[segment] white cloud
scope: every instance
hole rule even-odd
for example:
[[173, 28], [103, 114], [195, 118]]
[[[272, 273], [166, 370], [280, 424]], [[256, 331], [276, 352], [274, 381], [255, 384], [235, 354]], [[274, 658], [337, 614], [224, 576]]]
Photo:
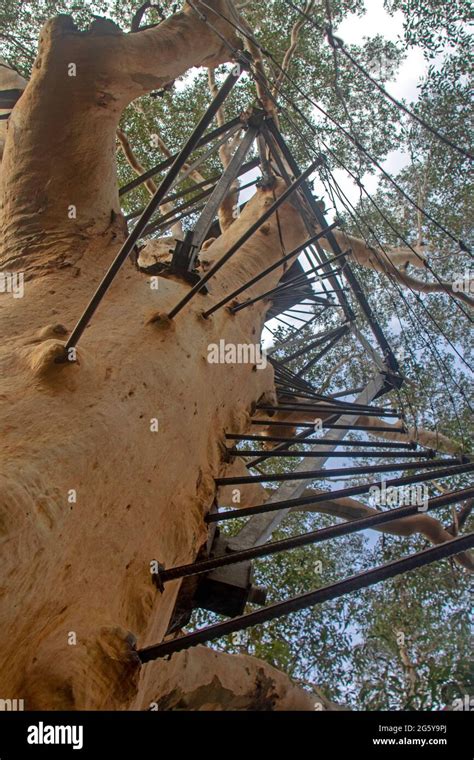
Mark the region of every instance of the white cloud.
[[[362, 17], [352, 14], [347, 17], [337, 29], [337, 34], [347, 43], [360, 43], [363, 37], [370, 37], [380, 33], [387, 39], [397, 43], [403, 40], [403, 22], [404, 16], [400, 10], [391, 16], [384, 8], [382, 0], [366, 0], [366, 7], [367, 11]], [[393, 81], [388, 82], [386, 88], [389, 93], [398, 99], [405, 99], [409, 102], [417, 99], [418, 95], [417, 86], [428, 68], [421, 48], [414, 47], [407, 50], [405, 59], [402, 63]], [[398, 149], [390, 153], [382, 164], [383, 168], [392, 175], [401, 170], [408, 162], [408, 156]], [[345, 172], [336, 170], [335, 175], [336, 179], [351, 202], [355, 204], [359, 198], [359, 189], [347, 176]], [[363, 176], [363, 182], [368, 192], [372, 193], [376, 191], [379, 182], [380, 172], [375, 175], [367, 175]]]

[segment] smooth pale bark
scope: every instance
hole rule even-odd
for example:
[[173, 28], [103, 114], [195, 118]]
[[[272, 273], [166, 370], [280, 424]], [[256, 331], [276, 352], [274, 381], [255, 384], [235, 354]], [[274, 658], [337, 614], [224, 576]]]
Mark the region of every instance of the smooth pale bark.
[[251, 656], [243, 654], [231, 655], [200, 646], [176, 654], [168, 661], [161, 661], [157, 667], [159, 675], [159, 690], [152, 688], [144, 692], [142, 708], [161, 711], [169, 710], [218, 711], [228, 710], [249, 711], [329, 711], [345, 709], [327, 699], [319, 689], [313, 686], [313, 693], [296, 686], [289, 678], [271, 666]]
[[[381, 273], [400, 284], [405, 288], [424, 293], [446, 293], [472, 307], [474, 306], [474, 299], [453, 283], [438, 279], [426, 282], [410, 275], [407, 270], [409, 266], [422, 270], [426, 269], [428, 263], [426, 255], [420, 247], [415, 246], [411, 249], [404, 247], [384, 246], [383, 250], [372, 248], [359, 238], [336, 230], [334, 234], [338, 243], [343, 251], [349, 251], [349, 260], [353, 259], [360, 265]], [[332, 253], [332, 249], [328, 241], [324, 238], [320, 241], [323, 248]]]
[[463, 447], [462, 443], [454, 440], [440, 431], [432, 431], [422, 427], [409, 427], [405, 434], [402, 429], [402, 423], [388, 424], [379, 419], [372, 417], [361, 417], [361, 423], [370, 427], [384, 426], [393, 428], [393, 432], [375, 432], [370, 434], [387, 440], [404, 441], [415, 441], [422, 445], [444, 453], [457, 454], [462, 453]]
[[[67, 336], [115, 254], [123, 237], [115, 172], [115, 134], [121, 112], [130, 100], [175, 78], [193, 65], [211, 66], [228, 58], [229, 50], [188, 8], [156, 28], [128, 36], [105, 22], [94, 23], [89, 33], [77, 33], [68, 17], [57, 18], [45, 26], [33, 75], [9, 122], [0, 191], [3, 267], [26, 272], [25, 297], [15, 300], [9, 292], [0, 294], [2, 326], [0, 403], [4, 434], [1, 443], [0, 520], [5, 584], [1, 594], [0, 693], [25, 699], [26, 709], [125, 709], [137, 701], [145, 685], [155, 684], [153, 662], [141, 670], [133, 653], [135, 636], [140, 647], [160, 640], [166, 632], [179, 584], [173, 582], [162, 597], [153, 585], [149, 563], [156, 558], [169, 566], [194, 560], [208, 533], [203, 519], [215, 496], [214, 478], [222, 473], [224, 431], [246, 431], [253, 407], [260, 398], [274, 399], [273, 373], [248, 364], [209, 364], [208, 346], [223, 339], [228, 343], [258, 343], [268, 303], [262, 302], [234, 317], [223, 309], [206, 321], [200, 316], [203, 309], [281, 256], [278, 228], [273, 217], [211, 281], [209, 296], [198, 295], [172, 324], [162, 318], [190, 288], [177, 279], [160, 279], [158, 292], [150, 279], [125, 264], [81, 340], [77, 364], [55, 364]], [[283, 188], [281, 184], [269, 191], [259, 191], [232, 228], [206, 250], [206, 258], [213, 261], [270, 205]], [[301, 243], [306, 233], [296, 210], [287, 202], [279, 212], [288, 249]], [[278, 269], [246, 294], [251, 297], [275, 286], [283, 272]], [[238, 43], [226, 24], [215, 22], [234, 48]], [[67, 219], [68, 204], [75, 204], [78, 219]], [[76, 65], [76, 77], [68, 77], [69, 63]], [[223, 11], [229, 4], [215, 1]]]
[[[159, 280], [159, 287], [128, 264], [121, 271], [82, 338], [76, 364], [57, 365], [54, 360], [126, 234], [120, 212], [115, 171], [115, 135], [121, 112], [131, 100], [174, 79], [192, 66], [212, 66], [229, 58], [227, 46], [188, 8], [151, 30], [125, 35], [110, 22], [95, 22], [89, 32], [78, 32], [68, 17], [59, 17], [44, 26], [32, 78], [9, 119], [0, 183], [1, 264], [5, 270], [26, 272], [24, 298], [0, 292], [1, 346], [0, 414], [2, 419], [0, 498], [3, 583], [0, 598], [0, 692], [4, 698], [23, 698], [27, 709], [126, 709], [139, 703], [145, 693], [159, 692], [160, 665], [152, 662], [140, 671], [133, 647], [155, 643], [164, 637], [180, 583], [170, 583], [161, 597], [151, 580], [150, 562], [156, 558], [167, 566], [194, 561], [208, 534], [203, 518], [216, 498], [214, 478], [224, 473], [224, 432], [246, 432], [256, 401], [275, 398], [272, 372], [246, 364], [209, 364], [208, 347], [222, 339], [229, 343], [258, 343], [268, 303], [262, 302], [233, 316], [224, 308], [205, 321], [201, 311], [281, 257], [279, 229], [273, 217], [210, 282], [210, 295], [198, 295], [171, 324], [164, 316], [190, 288], [188, 284], [172, 278]], [[207, 262], [216, 260], [283, 190], [281, 183], [271, 190], [259, 190], [240, 216], [205, 252]], [[294, 207], [288, 202], [279, 210], [279, 221], [286, 251], [302, 243], [307, 233]], [[283, 272], [278, 269], [244, 294], [250, 298], [275, 286]], [[213, 22], [234, 48], [239, 44], [228, 25], [217, 19]], [[208, 0], [225, 12], [230, 3]]]
[[[105, 244], [124, 232], [117, 190], [115, 159], [115, 136], [121, 113], [130, 101], [150, 91], [164, 86], [194, 66], [211, 66], [229, 60], [231, 53], [214, 31], [201, 21], [192, 8], [186, 4], [184, 10], [154, 28], [132, 34], [125, 34], [111, 22], [100, 20], [93, 23], [88, 32], [79, 32], [69, 16], [60, 16], [48, 22], [41, 32], [38, 54], [29, 83], [10, 117], [0, 180], [0, 223], [3, 233], [3, 240], [0, 263], [11, 268], [45, 269], [63, 259], [73, 263], [87, 246], [91, 235], [102, 235]], [[228, 23], [216, 19], [214, 25], [234, 49], [240, 44]], [[230, 5], [226, 0], [213, 0], [213, 6], [225, 13]], [[71, 206], [75, 209], [76, 218], [71, 218]]]
[[[177, 280], [160, 279], [158, 292], [150, 288], [150, 279], [126, 264], [82, 338], [76, 365], [56, 365], [53, 360], [116, 249], [96, 239], [82, 257], [80, 267], [49, 272], [26, 282], [24, 299], [1, 295], [4, 340], [0, 348], [0, 359], [4, 368], [0, 394], [1, 415], [5, 425], [1, 451], [3, 463], [0, 495], [5, 586], [1, 601], [0, 692], [25, 699], [27, 708], [127, 708], [140, 692], [141, 684], [153, 683], [154, 662], [143, 668], [140, 683], [131, 645], [133, 634], [141, 646], [161, 640], [166, 630], [178, 587], [174, 582], [161, 597], [152, 583], [149, 562], [157, 558], [168, 566], [193, 561], [208, 536], [203, 518], [215, 498], [214, 478], [224, 472], [223, 433], [247, 431], [251, 412], [259, 398], [275, 399], [272, 372], [244, 364], [208, 364], [208, 346], [224, 338], [227, 343], [258, 343], [267, 305], [263, 302], [234, 316], [222, 309], [206, 321], [200, 315], [204, 308], [280, 256], [278, 228], [273, 217], [211, 281], [209, 296], [198, 295], [173, 323], [155, 319], [175, 305], [190, 286]], [[210, 259], [221, 254], [273, 201], [273, 191], [259, 190], [236, 223], [205, 252]], [[287, 202], [279, 212], [287, 246], [296, 246], [306, 233], [294, 208]], [[270, 275], [247, 293], [251, 296], [275, 286], [282, 271]], [[155, 417], [160, 425], [157, 433], [149, 429]], [[73, 488], [77, 499], [68, 501]], [[70, 633], [77, 644], [68, 644]]]

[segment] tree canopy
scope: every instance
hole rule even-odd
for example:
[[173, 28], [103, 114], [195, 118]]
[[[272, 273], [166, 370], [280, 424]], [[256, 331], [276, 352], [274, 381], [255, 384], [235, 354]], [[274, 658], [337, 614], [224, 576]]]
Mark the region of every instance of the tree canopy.
[[[469, 174], [470, 162], [394, 104], [328, 40], [327, 29], [336, 36], [339, 24], [351, 14], [364, 15], [365, 0], [335, 0], [304, 4], [312, 23], [298, 12], [302, 1], [247, 2], [244, 15], [262, 47], [269, 84], [275, 85], [281, 126], [297, 159], [305, 167], [319, 150], [326, 158], [313, 183], [330, 214], [340, 218], [344, 229], [374, 245], [409, 245], [426, 256], [429, 266], [420, 276], [424, 282], [459, 281], [461, 288], [472, 288], [471, 257], [472, 181]], [[473, 690], [468, 665], [468, 582], [465, 572], [447, 560], [365, 591], [233, 637], [218, 645], [230, 652], [245, 652], [266, 659], [311, 690], [316, 683], [327, 691], [327, 696], [356, 709], [436, 709]], [[456, 441], [465, 453], [473, 450], [469, 424], [472, 407], [469, 374], [472, 359], [467, 306], [445, 292], [422, 292], [384, 275], [358, 266], [358, 274], [378, 318], [400, 358], [405, 384], [391, 400], [400, 405], [411, 425], [440, 431]], [[472, 56], [468, 31], [471, 5], [463, 0], [385, 0], [387, 14], [403, 13], [403, 36], [395, 43], [384, 38], [383, 30], [346, 47], [363, 68], [389, 90], [409, 49], [420, 48], [428, 64], [419, 81], [417, 101], [404, 104], [454, 144], [468, 148]], [[405, 538], [369, 533], [279, 555], [257, 563], [257, 580], [271, 590], [271, 601], [290, 596], [418, 549], [427, 544], [421, 536]], [[171, 86], [136, 100], [126, 109], [120, 125], [139, 165], [146, 169], [178, 150], [210, 100], [208, 73], [200, 69], [177, 80]], [[69, 13], [83, 30], [95, 16], [108, 16], [126, 31], [134, 24], [158, 24], [177, 9], [177, 3], [146, 4], [139, 19], [135, 2], [5, 1], [0, 11], [0, 54], [27, 79], [32, 69], [41, 26], [49, 17]], [[367, 357], [341, 345], [315, 366], [308, 380], [330, 393], [359, 384], [368, 377]], [[244, 75], [224, 105], [227, 119], [256, 103], [255, 81]], [[326, 515], [293, 514], [274, 539], [330, 524]], [[123, 198], [123, 213], [132, 214], [147, 202], [147, 190], [142, 186]], [[118, 184], [130, 182], [137, 174], [117, 143]], [[399, 150], [402, 165], [390, 178], [379, 173], [380, 164]], [[303, 22], [295, 50], [286, 67], [284, 63], [294, 25]], [[203, 180], [222, 168], [216, 156], [204, 163]], [[360, 199], [353, 203], [346, 196], [354, 178], [359, 184]], [[374, 173], [380, 178], [375, 193], [367, 193], [364, 185]], [[276, 324], [276, 338], [289, 337], [292, 329]], [[452, 521], [452, 510], [444, 509], [439, 517], [446, 527]], [[335, 326], [332, 313], [323, 315], [320, 328]], [[291, 463], [281, 460], [263, 471], [277, 472]], [[230, 66], [224, 64], [214, 72], [219, 83]], [[210, 620], [202, 612], [196, 621]]]

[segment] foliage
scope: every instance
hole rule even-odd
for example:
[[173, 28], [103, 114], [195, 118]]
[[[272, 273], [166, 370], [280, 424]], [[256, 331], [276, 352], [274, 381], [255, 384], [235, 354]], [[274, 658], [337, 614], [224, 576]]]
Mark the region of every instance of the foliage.
[[[329, 171], [344, 166], [363, 183], [376, 171], [372, 159], [382, 162], [398, 148], [407, 160], [395, 178], [399, 186], [457, 238], [469, 242], [473, 192], [468, 175], [468, 162], [396, 108], [325, 39], [324, 28], [330, 22], [335, 29], [350, 13], [364, 14], [364, 0], [337, 0], [317, 4], [311, 14], [317, 28], [306, 23], [279, 97], [281, 126], [298, 161], [304, 166], [321, 149], [328, 165], [315, 180], [331, 213], [338, 213], [348, 230], [375, 243], [377, 239], [386, 244], [425, 244], [431, 268], [443, 279], [451, 280], [470, 268], [470, 257], [424, 217], [384, 178], [370, 201], [361, 188], [360, 200], [352, 208], [337, 191]], [[317, 682], [330, 697], [358, 709], [437, 709], [473, 688], [468, 675], [468, 586], [465, 574], [447, 560], [366, 590], [244, 632], [217, 644], [226, 651], [251, 653], [284, 670], [310, 690]], [[396, 350], [405, 352], [401, 365], [407, 381], [392, 401], [404, 410], [410, 423], [440, 430], [463, 443], [470, 450], [467, 370], [452, 346], [468, 360], [469, 340], [466, 317], [446, 294], [422, 295], [399, 289], [384, 276], [358, 267], [357, 272], [379, 320]], [[380, 33], [348, 47], [353, 55], [388, 89], [407, 50], [418, 45], [429, 64], [414, 104], [417, 113], [458, 145], [469, 145], [470, 78], [471, 64], [467, 24], [472, 10], [466, 0], [385, 0], [387, 11], [403, 13], [405, 38], [394, 45]], [[300, 549], [256, 563], [256, 581], [270, 588], [270, 601], [286, 598], [422, 548], [421, 538], [401, 539], [367, 533]], [[172, 152], [178, 149], [210, 100], [205, 71], [181, 77], [170, 90], [145, 96], [127, 108], [121, 123], [139, 160], [148, 169], [164, 158], [152, 139], [157, 132]], [[107, 15], [127, 31], [139, 3], [123, 0], [85, 2], [41, 0], [19, 2], [5, 0], [0, 10], [0, 53], [26, 77], [31, 72], [41, 25], [58, 13], [71, 13], [80, 29], [87, 29], [94, 17]], [[270, 82], [274, 82], [288, 44], [291, 27], [300, 16], [283, 0], [247, 4], [245, 14], [260, 43], [273, 54], [267, 61]], [[368, 358], [353, 344], [338, 345], [312, 369], [308, 379], [321, 388], [344, 355], [351, 358], [331, 379], [327, 392], [362, 385], [368, 378]], [[332, 520], [322, 515], [292, 514], [274, 535], [275, 539], [329, 525]], [[244, 75], [225, 106], [228, 119], [255, 102], [254, 83]], [[163, 2], [147, 12], [142, 24], [153, 24], [175, 11], [176, 3]], [[148, 197], [142, 186], [123, 200], [126, 214], [141, 207]], [[118, 176], [121, 186], [136, 175], [118, 152]], [[288, 470], [295, 462], [281, 459], [265, 465], [265, 472]], [[336, 325], [334, 309], [319, 319], [318, 330]], [[205, 177], [221, 169], [215, 157], [204, 164]], [[314, 101], [332, 116], [332, 122], [315, 109]], [[438, 516], [448, 525], [452, 515], [447, 509]], [[194, 622], [207, 622], [213, 617], [200, 612]], [[275, 334], [282, 339], [291, 331], [279, 326]], [[221, 82], [229, 66], [217, 70], [217, 80]], [[291, 365], [297, 371], [304, 362], [304, 356]], [[420, 277], [432, 280], [432, 272], [416, 273]], [[314, 572], [319, 560], [322, 572]], [[356, 143], [362, 143], [370, 157]]]

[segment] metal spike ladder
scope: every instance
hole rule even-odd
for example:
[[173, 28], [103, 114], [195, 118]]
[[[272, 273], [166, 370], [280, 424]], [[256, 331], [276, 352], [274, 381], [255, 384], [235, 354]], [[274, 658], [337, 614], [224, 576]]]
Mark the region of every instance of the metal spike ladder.
[[[230, 302], [233, 315], [265, 299], [274, 303], [267, 315], [284, 314], [295, 322], [295, 313], [309, 315], [298, 328], [281, 320], [299, 336], [283, 340], [280, 348], [295, 342], [298, 349], [283, 359], [272, 358], [279, 403], [257, 405], [252, 425], [301, 429], [295, 435], [226, 433], [226, 440], [235, 444], [224, 452], [227, 458], [256, 457], [250, 461], [243, 460], [250, 473], [246, 476], [216, 478], [216, 487], [276, 482], [281, 484], [264, 504], [223, 511], [218, 505], [206, 516], [211, 534], [207, 545], [208, 557], [190, 564], [168, 569], [159, 564], [154, 580], [161, 592], [167, 582], [178, 579], [194, 584], [179, 597], [168, 633], [175, 632], [189, 621], [193, 608], [201, 607], [227, 616], [231, 619], [138, 651], [143, 663], [220, 637], [376, 583], [401, 573], [458, 553], [474, 545], [473, 533], [291, 599], [267, 606], [256, 612], [243, 614], [247, 602], [265, 604], [264, 592], [252, 583], [251, 560], [379, 526], [418, 513], [418, 506], [404, 506], [279, 541], [269, 541], [274, 531], [291, 509], [367, 493], [380, 481], [304, 496], [306, 489], [317, 479], [326, 483], [337, 477], [397, 472], [402, 475], [386, 481], [386, 486], [403, 487], [473, 472], [474, 463], [466, 457], [436, 457], [436, 451], [418, 448], [412, 441], [344, 441], [347, 433], [393, 433], [393, 428], [383, 424], [384, 419], [401, 417], [395, 409], [373, 405], [374, 400], [402, 384], [398, 363], [358, 281], [331, 232], [338, 224], [328, 225], [306, 182], [311, 171], [301, 174], [273, 121], [260, 117], [259, 150], [263, 155], [262, 136], [287, 180], [288, 189], [282, 199], [291, 198], [307, 222], [309, 240], [204, 311], [206, 319]], [[304, 377], [341, 339], [356, 337], [376, 366], [376, 373], [364, 388], [350, 389], [328, 396], [321, 395]], [[317, 333], [309, 343], [303, 331], [314, 320], [306, 309], [308, 302], [329, 306], [327, 288], [319, 295], [303, 290], [299, 301], [294, 298], [301, 284], [306, 286], [319, 271], [318, 282], [330, 281], [346, 321], [324, 333]], [[268, 292], [236, 304], [235, 299], [270, 272], [312, 247], [308, 270], [293, 275]], [[193, 297], [271, 214], [267, 213], [254, 224], [172, 310], [169, 316], [174, 319]], [[435, 510], [474, 497], [474, 488], [461, 488], [430, 499], [425, 511]], [[383, 355], [363, 335], [339, 278], [343, 275]], [[254, 469], [257, 465], [274, 457], [299, 459], [299, 465], [287, 472], [269, 475]], [[242, 517], [251, 518], [234, 538], [226, 538], [216, 530], [216, 524]], [[324, 468], [327, 461], [334, 458], [383, 459], [385, 463]], [[324, 437], [314, 438], [315, 424], [306, 420], [312, 415], [323, 415]], [[317, 243], [323, 235], [330, 241], [334, 256], [329, 260]], [[271, 450], [238, 448], [246, 442], [276, 444]], [[382, 418], [378, 425], [356, 424], [360, 417]], [[288, 366], [304, 356], [305, 364], [295, 371]], [[203, 225], [197, 224], [197, 240], [203, 241]], [[282, 201], [278, 199], [269, 210], [274, 213]], [[353, 401], [338, 400], [357, 393]], [[287, 415], [281, 420], [272, 419], [271, 415]], [[217, 187], [213, 197], [223, 198]], [[337, 260], [342, 269], [330, 267]], [[397, 432], [407, 433], [403, 424]], [[306, 448], [293, 449], [298, 442]], [[271, 353], [280, 351], [278, 342]], [[291, 178], [284, 166], [294, 172]], [[306, 418], [291, 420], [294, 415]], [[299, 303], [300, 310], [291, 311]]]
[[[250, 425], [266, 428], [274, 434], [227, 432], [225, 439], [233, 444], [223, 452], [228, 461], [240, 457], [255, 457], [249, 461], [243, 460], [250, 474], [216, 478], [216, 487], [278, 483], [266, 502], [241, 509], [224, 510], [215, 504], [208, 515], [209, 539], [206, 547], [207, 557], [173, 569], [160, 566], [153, 579], [161, 592], [169, 580], [183, 579], [168, 634], [187, 624], [194, 608], [201, 607], [227, 616], [231, 619], [138, 651], [143, 663], [357, 590], [421, 566], [461, 553], [474, 545], [474, 534], [464, 535], [412, 555], [243, 615], [247, 602], [264, 605], [265, 593], [252, 583], [251, 560], [333, 539], [411, 516], [418, 510], [415, 506], [396, 508], [283, 540], [270, 541], [273, 532], [292, 509], [367, 493], [379, 480], [326, 492], [304, 493], [317, 481], [327, 483], [341, 476], [372, 475], [393, 472], [401, 475], [386, 481], [387, 486], [401, 487], [472, 473], [474, 464], [471, 458], [437, 457], [435, 451], [417, 448], [412, 442], [344, 441], [349, 432], [372, 434], [394, 432], [384, 420], [401, 417], [395, 409], [373, 405], [375, 400], [403, 383], [398, 363], [348, 259], [351, 250], [341, 250], [334, 235], [339, 220], [328, 223], [307, 182], [324, 159], [321, 155], [302, 173], [274, 120], [259, 108], [205, 133], [241, 74], [230, 74], [180, 152], [120, 188], [121, 198], [158, 173], [167, 172], [147, 206], [127, 216], [136, 223], [78, 321], [65, 346], [64, 356], [58, 361], [75, 361], [73, 352], [123, 263], [143, 237], [169, 229], [176, 221], [199, 213], [198, 219], [183, 241], [178, 241], [169, 267], [158, 265], [157, 274], [179, 276], [191, 284], [189, 292], [170, 310], [169, 319], [177, 318], [196, 294], [206, 294], [208, 301], [202, 317], [209, 318], [220, 308], [227, 307], [237, 320], [241, 311], [267, 301], [267, 320], [276, 320], [292, 333], [274, 343], [268, 354], [274, 369], [278, 403], [256, 405]], [[309, 234], [306, 241], [214, 304], [205, 285], [287, 200], [297, 208]], [[270, 183], [272, 170], [285, 180], [287, 188], [205, 274], [199, 274], [196, 266], [202, 244], [208, 235], [216, 236], [216, 213], [234, 181], [260, 165], [264, 184]], [[372, 362], [376, 373], [362, 388], [349, 388], [324, 396], [309, 382], [308, 373], [338, 345], [355, 339]], [[245, 135], [224, 172], [189, 188], [175, 189], [181, 182], [215, 153], [223, 142], [243, 128]], [[430, 499], [426, 511], [433, 511], [474, 497], [474, 488], [459, 488]], [[284, 270], [277, 286], [253, 298], [244, 297], [247, 290], [277, 268]], [[262, 473], [258, 465], [275, 457], [283, 461], [300, 460], [286, 472]], [[250, 518], [236, 536], [229, 538], [220, 533], [217, 524], [237, 518]], [[338, 325], [334, 316], [330, 329], [309, 332], [328, 311], [344, 318]], [[369, 459], [369, 463], [352, 466], [325, 467], [332, 458]], [[173, 212], [154, 216], [165, 203], [185, 198]], [[240, 447], [257, 443], [275, 444], [271, 450]], [[317, 415], [325, 436], [317, 438], [313, 415]], [[243, 70], [249, 65], [246, 54], [235, 51]], [[329, 257], [319, 243], [324, 236], [333, 253]], [[360, 418], [382, 418], [374, 426], [359, 422]], [[247, 158], [255, 144], [259, 156]], [[368, 327], [375, 345], [367, 337], [362, 329]], [[371, 464], [371, 459], [384, 459], [383, 464]], [[282, 358], [282, 351], [296, 349]], [[402, 424], [396, 432], [407, 433]], [[287, 428], [299, 430], [290, 436]]]

